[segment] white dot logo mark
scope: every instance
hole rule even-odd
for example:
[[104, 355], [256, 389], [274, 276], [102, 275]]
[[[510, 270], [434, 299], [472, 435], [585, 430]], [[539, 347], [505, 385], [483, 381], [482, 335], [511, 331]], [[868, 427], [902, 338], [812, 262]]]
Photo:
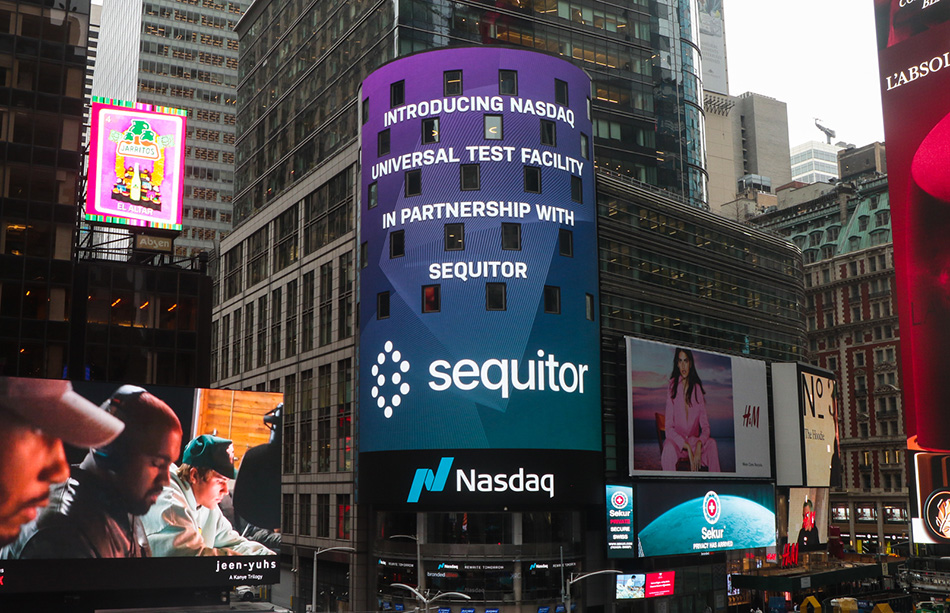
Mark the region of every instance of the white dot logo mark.
[[[403, 359], [402, 353], [394, 348], [393, 341], [385, 341], [384, 350], [377, 355], [376, 363], [372, 365], [371, 374], [375, 381], [375, 385], [370, 390], [372, 398], [376, 399], [377, 408], [383, 409], [383, 415], [388, 419], [394, 415], [394, 408], [399, 407], [410, 390], [409, 384], [403, 380], [404, 375], [410, 371], [410, 363]], [[386, 388], [389, 383], [396, 388], [389, 395]], [[387, 366], [387, 361], [393, 365], [391, 367]]]

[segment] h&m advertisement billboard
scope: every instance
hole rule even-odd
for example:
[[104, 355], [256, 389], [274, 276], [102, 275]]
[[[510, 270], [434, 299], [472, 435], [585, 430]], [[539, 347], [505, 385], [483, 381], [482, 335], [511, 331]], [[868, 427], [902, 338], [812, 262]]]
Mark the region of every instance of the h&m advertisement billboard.
[[0, 554], [0, 594], [172, 588], [268, 584], [279, 582], [281, 421], [279, 393], [202, 389], [95, 382], [0, 377]]
[[950, 184], [947, 180], [950, 156], [950, 69], [950, 2], [875, 0], [882, 98], [887, 149], [888, 178], [901, 341], [902, 392], [909, 456], [913, 458], [912, 535], [913, 542], [950, 544], [950, 530], [945, 519], [950, 516], [950, 482], [946, 468], [950, 460], [950, 421], [946, 417], [945, 403], [950, 394], [950, 381], [943, 366], [950, 341], [950, 283], [950, 244], [946, 239], [950, 230]]
[[592, 476], [600, 473], [600, 374], [594, 181], [589, 103], [590, 80], [582, 70], [559, 58], [523, 50], [477, 47], [429, 51], [393, 61], [371, 74], [362, 84], [361, 284], [359, 501], [414, 508], [546, 506], [598, 501], [604, 492]]
[[173, 230], [181, 230], [186, 128], [186, 114], [183, 110], [110, 100], [106, 103], [98, 99], [92, 103], [92, 122], [85, 217], [87, 221]]
[[768, 404], [765, 362], [627, 337], [628, 419], [630, 435], [630, 474], [637, 476], [673, 476], [688, 477], [702, 471], [710, 476], [764, 478], [771, 477]]

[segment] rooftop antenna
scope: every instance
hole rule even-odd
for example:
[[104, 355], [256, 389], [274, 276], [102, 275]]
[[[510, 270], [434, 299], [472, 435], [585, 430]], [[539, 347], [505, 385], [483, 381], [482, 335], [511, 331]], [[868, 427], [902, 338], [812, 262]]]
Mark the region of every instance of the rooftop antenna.
[[827, 140], [827, 144], [831, 144], [832, 139], [836, 137], [836, 132], [833, 130], [824, 126], [820, 124], [821, 119], [815, 118], [815, 126], [826, 135]]

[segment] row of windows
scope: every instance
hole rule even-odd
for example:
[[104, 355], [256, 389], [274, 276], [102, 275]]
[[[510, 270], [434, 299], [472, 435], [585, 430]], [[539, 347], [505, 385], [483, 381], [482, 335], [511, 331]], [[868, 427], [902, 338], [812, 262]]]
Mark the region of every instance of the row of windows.
[[[443, 87], [444, 97], [461, 96], [464, 90], [463, 83], [463, 70], [450, 70], [443, 73]], [[513, 70], [498, 70], [498, 95], [513, 96], [518, 96], [518, 72]], [[390, 109], [405, 105], [406, 95], [405, 79], [390, 84]], [[554, 78], [554, 97], [556, 103], [565, 106], [569, 105], [569, 87], [568, 82]], [[368, 98], [364, 102], [364, 110], [367, 110]], [[368, 114], [364, 113], [364, 121]]]
[[[481, 182], [480, 164], [461, 164], [459, 168], [459, 186], [461, 191], [476, 191], [481, 189]], [[523, 169], [523, 185], [525, 193], [542, 193], [541, 167], [525, 165]], [[423, 192], [422, 179], [422, 169], [415, 169], [404, 172], [404, 197], [420, 196]], [[583, 181], [581, 177], [571, 175], [571, 197], [574, 202], [583, 203]], [[368, 208], [375, 208], [379, 202], [378, 183], [373, 181], [368, 188], [368, 197], [367, 204]]]
[[[507, 311], [507, 282], [486, 282], [485, 287], [485, 311]], [[422, 285], [420, 308], [421, 313], [441, 313], [441, 284]], [[557, 286], [549, 286], [545, 285], [543, 295], [543, 304], [544, 312], [550, 314], [561, 314], [561, 288]], [[390, 305], [391, 295], [389, 291], [377, 293], [377, 319], [386, 319], [390, 317]], [[595, 304], [592, 294], [585, 294], [585, 305], [586, 319], [594, 321]]]
[[[483, 139], [488, 140], [504, 140], [503, 116], [495, 114], [484, 114], [483, 119]], [[439, 116], [421, 119], [421, 141], [423, 145], [438, 143], [441, 139], [440, 120]], [[539, 144], [553, 147], [557, 146], [557, 126], [555, 121], [540, 119]], [[387, 128], [379, 132], [377, 136], [377, 157], [383, 157], [391, 153], [391, 130]], [[581, 132], [580, 147], [581, 156], [586, 159], [590, 159], [589, 137]], [[620, 124], [616, 124], [617, 128], [617, 139], [620, 139]]]
[[[463, 251], [465, 247], [465, 223], [445, 223], [444, 228], [444, 251]], [[522, 247], [522, 241], [521, 224], [504, 222], [501, 226], [500, 244], [503, 250], [521, 251]], [[395, 230], [389, 234], [389, 259], [399, 258], [405, 256], [405, 230]], [[567, 257], [573, 257], [573, 231], [565, 228], [559, 228], [558, 249], [559, 255]], [[367, 260], [364, 256], [363, 261], [364, 267]], [[364, 251], [367, 244], [363, 242]]]

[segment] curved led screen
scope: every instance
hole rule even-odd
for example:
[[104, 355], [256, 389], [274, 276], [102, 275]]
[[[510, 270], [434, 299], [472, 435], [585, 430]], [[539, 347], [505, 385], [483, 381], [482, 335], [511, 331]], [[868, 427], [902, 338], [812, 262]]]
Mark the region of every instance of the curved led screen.
[[599, 328], [595, 320], [597, 284], [594, 181], [588, 108], [590, 79], [569, 62], [538, 53], [511, 49], [457, 48], [422, 53], [395, 61], [374, 72], [363, 82], [361, 228], [363, 247], [360, 324], [360, 501], [420, 507], [540, 505], [598, 500], [603, 493], [591, 476], [599, 472], [600, 428]]

